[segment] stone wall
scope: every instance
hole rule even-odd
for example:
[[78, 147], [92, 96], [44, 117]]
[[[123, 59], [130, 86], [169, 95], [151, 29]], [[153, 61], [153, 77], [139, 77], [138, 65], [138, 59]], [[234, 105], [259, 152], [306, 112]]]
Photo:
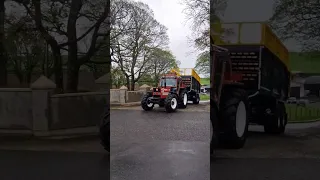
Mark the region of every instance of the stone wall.
[[107, 103], [107, 92], [90, 92], [88, 93], [82, 93], [62, 94], [54, 95], [50, 97], [51, 102], [50, 103], [51, 117], [49, 120], [49, 130], [61, 129], [68, 128], [75, 128], [84, 127], [95, 126], [99, 125], [102, 113]]
[[[69, 130], [79, 129], [76, 131], [80, 133], [83, 131], [89, 132], [93, 131], [98, 133], [98, 126], [101, 119], [101, 116], [108, 102], [109, 91], [106, 91], [106, 85], [108, 82], [100, 80], [96, 83], [100, 86], [99, 91], [94, 92], [59, 94], [54, 94], [54, 91], [56, 84], [45, 76], [41, 76], [28, 88], [0, 88], [0, 134], [9, 131], [12, 135], [11, 131], [24, 130], [34, 136], [47, 136], [59, 134], [64, 136], [68, 129]], [[110, 90], [110, 103], [121, 103], [140, 102], [142, 95], [151, 88], [146, 85], [142, 85], [138, 91], [129, 91], [124, 86], [119, 89], [114, 89]], [[82, 128], [91, 128], [90, 131]]]
[[32, 130], [32, 93], [31, 89], [27, 88], [6, 88], [4, 89], [0, 89], [0, 129], [7, 129], [28, 130]]
[[30, 88], [4, 88], [0, 89], [0, 134], [13, 134], [19, 130], [19, 134], [23, 130], [30, 132], [33, 136], [38, 136], [65, 135], [75, 132], [81, 134], [86, 133], [98, 132], [98, 126], [107, 103], [108, 91], [102, 91], [82, 93], [57, 94], [53, 94], [56, 86], [51, 80], [43, 76], [42, 76], [32, 84]]
[[110, 103], [112, 104], [116, 104], [120, 103], [120, 104], [136, 102], [140, 102], [142, 97], [150, 88], [151, 87], [147, 85], [143, 85], [139, 87], [139, 90], [135, 91], [128, 91], [128, 88], [124, 86], [123, 86], [119, 89], [111, 89], [110, 92]]

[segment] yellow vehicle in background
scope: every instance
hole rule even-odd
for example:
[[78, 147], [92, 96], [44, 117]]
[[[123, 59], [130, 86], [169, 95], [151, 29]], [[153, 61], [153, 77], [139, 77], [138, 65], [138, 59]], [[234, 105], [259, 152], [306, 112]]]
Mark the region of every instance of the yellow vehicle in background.
[[175, 72], [176, 74], [182, 78], [183, 83], [187, 86], [186, 89], [187, 89], [188, 101], [192, 101], [194, 105], [195, 104], [199, 104], [200, 100], [200, 96], [201, 82], [200, 84], [201, 79], [199, 75], [197, 73], [194, 68], [178, 68], [176, 69], [172, 69], [171, 72]]

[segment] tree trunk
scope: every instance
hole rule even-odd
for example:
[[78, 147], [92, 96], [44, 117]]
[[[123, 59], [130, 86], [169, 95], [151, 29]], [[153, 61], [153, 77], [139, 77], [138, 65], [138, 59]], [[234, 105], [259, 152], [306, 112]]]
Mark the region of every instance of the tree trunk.
[[69, 60], [67, 66], [67, 83], [66, 92], [71, 93], [77, 92], [78, 88], [79, 71], [80, 67], [79, 65], [78, 65], [74, 62]]
[[69, 50], [68, 54], [67, 73], [67, 84], [66, 91], [69, 92], [77, 92], [78, 88], [78, 84], [79, 72], [80, 66], [78, 62], [77, 51], [77, 43], [71, 43], [68, 47]]
[[130, 91], [134, 91], [135, 89], [135, 80], [133, 75], [131, 78]]
[[[111, 87], [112, 89], [112, 84], [113, 84], [111, 80], [111, 55], [110, 48], [106, 48], [107, 60], [106, 69], [106, 73], [109, 80], [109, 82], [108, 80], [109, 84], [107, 84], [107, 91], [110, 92]], [[107, 33], [107, 38], [106, 43], [107, 47], [110, 47], [110, 33], [111, 32]], [[110, 106], [110, 102], [108, 101], [107, 100], [108, 104], [109, 102], [108, 107]], [[110, 99], [110, 96], [107, 98]], [[110, 9], [110, 5], [109, 3], [109, 7]]]
[[126, 77], [126, 85], [129, 90], [130, 87], [130, 78], [128, 77]]
[[1, 0], [0, 3], [0, 87], [5, 87], [7, 84], [7, 55], [5, 47], [5, 34], [4, 29], [5, 11], [5, 0]]
[[62, 59], [60, 49], [58, 46], [53, 46], [51, 45], [54, 61], [54, 72], [56, 87], [56, 93], [63, 93], [63, 78], [62, 63]]
[[68, 68], [67, 77], [67, 87], [66, 91], [69, 92], [77, 92], [78, 88], [78, 82], [80, 65], [78, 61], [78, 53], [77, 32], [76, 27], [77, 17], [82, 6], [82, 1], [76, 0], [72, 0], [71, 2], [70, 13], [68, 18], [67, 29], [67, 35], [69, 44], [68, 45], [68, 57], [67, 70]]

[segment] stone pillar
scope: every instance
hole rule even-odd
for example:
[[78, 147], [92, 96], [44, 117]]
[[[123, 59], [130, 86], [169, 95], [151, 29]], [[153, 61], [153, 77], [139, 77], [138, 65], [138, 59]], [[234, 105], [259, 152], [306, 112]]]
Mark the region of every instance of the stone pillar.
[[146, 92], [150, 91], [150, 89], [151, 87], [146, 84], [142, 85], [139, 89], [141, 91]]
[[123, 104], [127, 102], [127, 92], [128, 88], [125, 86], [123, 86], [119, 89], [120, 93], [120, 103]]
[[110, 75], [108, 74], [106, 74], [104, 75], [99, 78], [95, 80], [95, 83], [97, 87], [98, 91], [105, 91], [109, 90], [108, 87], [110, 83]]
[[46, 77], [45, 76], [41, 76], [40, 78], [36, 80], [32, 85], [31, 83], [32, 95], [32, 101], [33, 123], [33, 132], [35, 136], [45, 136], [49, 135], [49, 127], [50, 111], [50, 101], [50, 97], [53, 93], [55, 88], [56, 88], [56, 84]]
[[139, 83], [136, 82], [134, 88], [135, 88], [134, 91], [138, 91], [140, 86], [139, 87]]

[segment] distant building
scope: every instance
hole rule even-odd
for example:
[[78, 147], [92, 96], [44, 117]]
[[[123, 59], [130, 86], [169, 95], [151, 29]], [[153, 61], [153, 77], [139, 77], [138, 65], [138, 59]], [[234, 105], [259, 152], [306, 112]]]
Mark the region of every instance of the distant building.
[[307, 78], [306, 77], [304, 84], [304, 88], [309, 91], [309, 95], [315, 95], [319, 97], [320, 97], [320, 76], [311, 76]]
[[209, 94], [210, 92], [210, 86], [208, 85], [202, 85], [200, 91], [203, 93], [205, 93]]
[[305, 96], [305, 91], [304, 87], [305, 77], [303, 73], [299, 72], [292, 72], [291, 78], [290, 89], [290, 97], [296, 97], [298, 99]]

